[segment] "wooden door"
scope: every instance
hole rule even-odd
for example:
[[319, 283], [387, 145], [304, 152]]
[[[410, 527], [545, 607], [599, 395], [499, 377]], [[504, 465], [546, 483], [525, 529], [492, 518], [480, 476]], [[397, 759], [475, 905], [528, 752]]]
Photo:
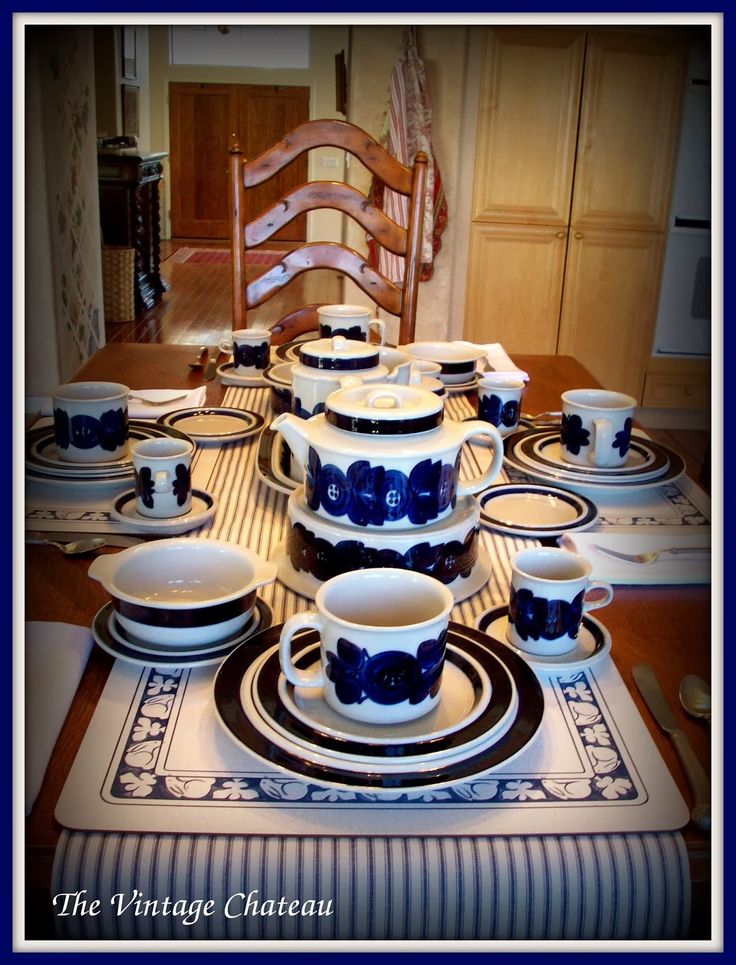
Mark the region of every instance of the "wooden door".
[[512, 223], [567, 225], [569, 218], [586, 36], [584, 31], [558, 28], [511, 27], [488, 30], [480, 99], [473, 214], [473, 220]]
[[480, 343], [500, 341], [509, 352], [532, 354], [555, 354], [556, 350], [563, 276], [567, 241], [567, 230], [555, 226], [535, 225], [474, 224], [472, 229], [469, 262], [465, 338]]
[[587, 368], [605, 388], [628, 393], [641, 400], [645, 374], [651, 351], [653, 321], [656, 315], [665, 237], [659, 232], [590, 229], [570, 233], [557, 353], [573, 356]]
[[661, 33], [631, 33], [612, 28], [591, 31], [588, 41], [571, 221], [576, 228], [599, 227], [646, 230], [666, 229], [678, 145], [685, 72], [685, 51], [680, 40]]
[[[234, 140], [238, 141], [248, 156], [253, 156], [309, 117], [309, 88], [227, 84], [172, 83], [169, 90], [171, 231], [173, 237], [227, 241], [230, 235], [228, 169], [228, 153]], [[248, 213], [249, 218], [276, 200], [291, 187], [307, 180], [307, 159], [304, 155], [276, 177], [250, 192], [254, 195]], [[274, 237], [279, 240], [306, 240], [306, 217], [302, 216]]]

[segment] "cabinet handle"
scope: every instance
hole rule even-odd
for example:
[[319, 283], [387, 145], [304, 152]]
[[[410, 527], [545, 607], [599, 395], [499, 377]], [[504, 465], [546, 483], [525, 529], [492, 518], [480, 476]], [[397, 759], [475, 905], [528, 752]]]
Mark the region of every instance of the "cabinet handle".
[[582, 233], [578, 232], [575, 232], [574, 235], [575, 239], [580, 239], [583, 237]]
[[563, 238], [566, 236], [566, 232], [562, 231], [558, 231], [556, 235], [557, 237], [562, 239]]

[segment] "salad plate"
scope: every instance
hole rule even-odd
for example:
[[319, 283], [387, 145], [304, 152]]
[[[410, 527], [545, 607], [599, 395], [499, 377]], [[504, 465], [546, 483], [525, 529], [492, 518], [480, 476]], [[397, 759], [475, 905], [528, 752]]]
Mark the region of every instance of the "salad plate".
[[111, 504], [110, 516], [120, 522], [131, 524], [142, 531], [149, 531], [174, 535], [187, 532], [201, 526], [214, 515], [217, 505], [215, 497], [201, 490], [193, 489], [191, 507], [189, 511], [179, 516], [166, 518], [144, 516], [137, 511], [135, 490], [128, 490], [117, 497]]
[[598, 510], [595, 504], [586, 497], [557, 487], [531, 484], [502, 484], [493, 487], [479, 497], [481, 520], [493, 529], [509, 535], [538, 537], [559, 535], [566, 532], [584, 530], [595, 524], [598, 516]]
[[[323, 785], [367, 792], [375, 795], [448, 786], [485, 774], [510, 761], [527, 747], [539, 730], [543, 715], [544, 699], [541, 687], [532, 670], [525, 662], [492, 639], [472, 628], [450, 622], [448, 643], [462, 652], [467, 639], [486, 648], [503, 664], [513, 682], [518, 698], [517, 708], [503, 733], [452, 755], [411, 763], [350, 760], [312, 751], [285, 739], [274, 740], [275, 731], [269, 728], [250, 699], [243, 700], [245, 676], [252, 682], [267, 653], [278, 644], [281, 626], [272, 627], [246, 643], [235, 648], [220, 665], [214, 681], [214, 705], [219, 722], [235, 744], [248, 753], [288, 774], [310, 779]], [[317, 643], [316, 633], [307, 633], [297, 641], [297, 646], [308, 646]]]
[[490, 609], [481, 615], [476, 622], [477, 628], [508, 648], [536, 669], [551, 671], [572, 671], [589, 667], [609, 654], [611, 649], [611, 635], [602, 623], [588, 614], [584, 614], [576, 643], [570, 651], [557, 655], [542, 655], [526, 653], [506, 641], [506, 631], [508, 624], [508, 604], [503, 604]]
[[185, 433], [192, 439], [201, 444], [219, 444], [237, 441], [250, 437], [259, 431], [265, 423], [264, 417], [252, 411], [231, 407], [219, 406], [177, 410], [159, 418], [158, 424], [177, 428]]
[[559, 474], [560, 478], [589, 479], [593, 482], [617, 482], [642, 481], [657, 478], [666, 472], [669, 466], [669, 453], [664, 447], [643, 440], [633, 439], [630, 448], [630, 456], [624, 467], [599, 467], [591, 465], [575, 465], [564, 461], [561, 457], [561, 446], [559, 432], [555, 430], [537, 429], [514, 443], [514, 452], [523, 461], [531, 465], [553, 473]]

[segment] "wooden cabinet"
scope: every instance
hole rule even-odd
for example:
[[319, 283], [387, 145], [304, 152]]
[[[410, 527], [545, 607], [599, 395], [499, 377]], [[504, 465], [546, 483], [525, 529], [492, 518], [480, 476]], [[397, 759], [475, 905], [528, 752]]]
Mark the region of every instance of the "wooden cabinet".
[[590, 30], [538, 27], [488, 28], [481, 90], [464, 336], [478, 342], [500, 340], [510, 352], [556, 351], [576, 356], [605, 386], [641, 396], [655, 325], [663, 251], [679, 131], [686, 48], [677, 31], [657, 28], [599, 28]]

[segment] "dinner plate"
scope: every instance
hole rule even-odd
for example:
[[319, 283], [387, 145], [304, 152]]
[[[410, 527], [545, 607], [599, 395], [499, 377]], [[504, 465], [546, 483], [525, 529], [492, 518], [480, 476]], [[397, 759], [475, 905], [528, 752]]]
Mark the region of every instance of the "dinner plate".
[[[541, 687], [532, 670], [523, 660], [499, 643], [475, 629], [451, 622], [447, 641], [462, 651], [465, 640], [471, 640], [493, 653], [507, 669], [518, 695], [517, 710], [504, 734], [486, 745], [479, 745], [459, 759], [440, 758], [421, 765], [399, 766], [383, 773], [369, 764], [357, 764], [355, 769], [336, 759], [306, 752], [294, 745], [288, 749], [276, 745], [263, 734], [246, 712], [241, 697], [243, 679], [251, 666], [278, 643], [281, 627], [273, 627], [260, 633], [245, 645], [238, 646], [226, 657], [216, 673], [214, 684], [214, 701], [217, 717], [225, 731], [241, 749], [288, 774], [312, 780], [319, 784], [378, 795], [446, 786], [483, 775], [510, 761], [527, 747], [539, 730], [543, 715], [544, 699]], [[294, 642], [300, 653], [302, 647], [318, 642], [317, 634], [310, 632]]]
[[[133, 477], [133, 463], [129, 454], [120, 460], [85, 463], [76, 463], [64, 461], [59, 458], [55, 442], [53, 424], [30, 429], [26, 437], [26, 466], [37, 476], [47, 476], [51, 478], [92, 482], [118, 478]], [[190, 441], [190, 437], [178, 429], [139, 420], [129, 420], [129, 441], [134, 442], [151, 438], [168, 437]]]
[[250, 437], [260, 430], [265, 422], [264, 417], [252, 411], [223, 406], [221, 407], [208, 407], [178, 410], [162, 416], [157, 420], [159, 424], [175, 427], [184, 432], [190, 437], [201, 444], [227, 443], [241, 440]]
[[[501, 733], [516, 712], [518, 700], [513, 683], [505, 667], [487, 650], [465, 640], [462, 651], [450, 643], [447, 648], [439, 701], [436, 707], [423, 717], [404, 723], [388, 725], [367, 724], [350, 718], [334, 710], [324, 701], [322, 688], [293, 687], [280, 671], [278, 648], [266, 655], [252, 678], [252, 699], [258, 714], [286, 739], [305, 748], [350, 759], [418, 760], [458, 752]], [[318, 643], [301, 651], [297, 664], [306, 669], [319, 659]]]
[[667, 449], [669, 464], [665, 471], [653, 478], [642, 479], [623, 477], [610, 477], [593, 479], [570, 472], [556, 471], [549, 467], [543, 467], [526, 457], [520, 457], [516, 450], [518, 444], [522, 437], [547, 430], [523, 430], [505, 438], [505, 464], [534, 479], [544, 483], [557, 484], [561, 487], [592, 497], [602, 494], [616, 495], [622, 491], [635, 491], [661, 487], [673, 482], [682, 476], [685, 470], [684, 460], [674, 451]]
[[[143, 667], [164, 667], [181, 669], [203, 667], [218, 664], [237, 647], [247, 643], [250, 638], [270, 626], [272, 618], [270, 609], [259, 597], [254, 608], [254, 618], [236, 635], [223, 639], [216, 648], [178, 648], [174, 651], [170, 648], [153, 649], [155, 645], [141, 641], [132, 642], [121, 637], [121, 628], [115, 619], [112, 603], [105, 604], [94, 617], [91, 630], [95, 642], [110, 655], [127, 663]], [[116, 631], [115, 635], [111, 628], [113, 620]]]
[[508, 624], [508, 604], [503, 604], [486, 611], [476, 621], [477, 628], [505, 646], [522, 658], [532, 667], [542, 670], [558, 670], [569, 671], [581, 669], [592, 665], [608, 655], [611, 649], [611, 636], [607, 629], [597, 620], [588, 614], [584, 614], [576, 644], [569, 652], [557, 655], [541, 655], [527, 653], [509, 643], [506, 639], [506, 631]]
[[217, 506], [215, 497], [201, 490], [193, 489], [191, 508], [188, 512], [180, 516], [168, 518], [150, 517], [142, 515], [137, 511], [135, 490], [128, 490], [117, 497], [111, 504], [110, 515], [120, 522], [131, 524], [142, 531], [148, 531], [173, 535], [187, 532], [202, 525], [213, 516]]
[[[317, 590], [324, 584], [311, 574], [303, 571], [297, 571], [293, 566], [286, 551], [285, 541], [275, 545], [268, 558], [277, 564], [277, 579], [288, 588], [314, 601]], [[479, 541], [477, 559], [472, 571], [467, 578], [457, 578], [447, 585], [453, 594], [456, 603], [462, 602], [483, 588], [492, 576], [492, 565], [489, 555]]]
[[220, 379], [222, 385], [245, 387], [266, 387], [268, 384], [261, 374], [252, 375], [246, 376], [235, 372], [235, 367], [233, 362], [226, 362], [217, 367], [216, 372]]
[[[587, 480], [594, 482], [626, 482], [632, 480], [640, 481], [657, 478], [667, 471], [669, 464], [669, 455], [664, 448], [655, 443], [632, 441], [631, 451], [636, 453], [630, 464], [623, 467], [623, 471], [616, 467], [578, 466], [556, 458], [561, 451], [559, 434], [558, 430], [538, 429], [518, 440], [514, 445], [514, 452], [523, 462], [540, 469], [558, 474], [560, 479]], [[551, 454], [548, 459], [546, 453]]]
[[288, 495], [295, 491], [301, 484], [284, 473], [280, 465], [281, 457], [281, 448], [285, 443], [282, 436], [265, 425], [260, 434], [256, 459], [256, 472], [260, 480], [276, 491]]
[[479, 497], [481, 520], [496, 530], [511, 535], [528, 536], [554, 536], [567, 532], [587, 529], [596, 522], [599, 513], [596, 505], [586, 497], [555, 487], [530, 484], [501, 484], [493, 487]]

